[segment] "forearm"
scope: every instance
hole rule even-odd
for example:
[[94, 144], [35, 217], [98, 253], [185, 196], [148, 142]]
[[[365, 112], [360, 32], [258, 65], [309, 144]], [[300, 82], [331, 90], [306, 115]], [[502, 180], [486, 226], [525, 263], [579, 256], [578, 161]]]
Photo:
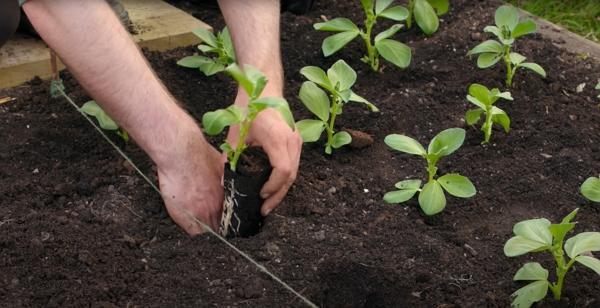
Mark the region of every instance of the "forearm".
[[23, 8], [40, 35], [53, 50], [55, 50], [70, 71], [91, 96], [122, 126], [151, 157], [157, 163], [168, 158], [167, 150], [173, 148], [171, 142], [181, 139], [181, 135], [193, 130], [195, 125], [192, 119], [182, 111], [154, 74], [128, 33], [123, 27], [108, 5], [102, 0], [75, 1], [71, 0], [30, 0], [24, 4]]
[[[282, 97], [284, 82], [280, 50], [280, 4], [279, 0], [219, 0], [220, 7], [230, 31], [239, 65], [249, 64], [261, 70], [266, 76], [269, 82], [263, 92], [263, 96], [277, 96]], [[236, 103], [240, 102], [239, 98]]]

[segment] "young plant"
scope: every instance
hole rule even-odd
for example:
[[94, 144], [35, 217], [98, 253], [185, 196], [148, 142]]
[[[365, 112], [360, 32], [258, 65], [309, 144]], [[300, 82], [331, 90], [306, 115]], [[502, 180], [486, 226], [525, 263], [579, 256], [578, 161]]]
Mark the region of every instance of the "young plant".
[[420, 192], [418, 200], [421, 207], [425, 214], [432, 215], [439, 213], [446, 207], [446, 200], [443, 188], [452, 195], [457, 197], [466, 198], [473, 196], [476, 192], [475, 188], [468, 178], [462, 176], [457, 174], [447, 174], [435, 179], [434, 178], [438, 169], [436, 166], [437, 161], [442, 157], [450, 154], [459, 148], [463, 143], [465, 136], [465, 130], [458, 128], [451, 128], [441, 132], [431, 140], [427, 152], [419, 142], [407, 136], [395, 134], [389, 135], [383, 141], [393, 149], [410, 154], [420, 155], [427, 160], [428, 181], [421, 190], [421, 180], [407, 180], [396, 183], [395, 185], [399, 190], [386, 193], [382, 199], [389, 203], [399, 203], [404, 202], [410, 199], [418, 192]]
[[259, 98], [265, 86], [268, 82], [264, 74], [252, 66], [248, 65], [244, 65], [244, 71], [235, 63], [227, 67], [223, 72], [233, 77], [239, 83], [249, 96], [249, 102], [247, 106], [247, 111], [240, 107], [232, 105], [225, 109], [221, 109], [204, 114], [202, 120], [203, 126], [207, 134], [212, 135], [216, 135], [222, 132], [225, 127], [238, 124], [239, 134], [238, 143], [233, 147], [227, 140], [219, 147], [227, 154], [231, 170], [235, 172], [237, 164], [241, 154], [248, 146], [244, 141], [247, 133], [252, 123], [258, 114], [267, 108], [272, 108], [278, 111], [283, 117], [293, 131], [295, 128], [292, 114], [286, 99], [275, 97], [267, 97]]
[[405, 20], [408, 16], [408, 12], [405, 8], [398, 6], [389, 8], [390, 4], [395, 0], [378, 0], [375, 5], [375, 0], [361, 0], [361, 2], [367, 18], [365, 22], [366, 32], [359, 28], [350, 20], [346, 18], [336, 18], [326, 22], [314, 24], [314, 29], [322, 31], [341, 32], [325, 39], [322, 44], [322, 48], [325, 58], [339, 50], [359, 35], [364, 41], [367, 47], [368, 55], [363, 57], [361, 61], [368, 63], [375, 72], [379, 67], [379, 54], [388, 61], [399, 67], [404, 68], [410, 64], [411, 58], [411, 51], [409, 47], [399, 42], [389, 39], [393, 35], [404, 26], [397, 23], [387, 30], [378, 34], [372, 43], [371, 39], [372, 29], [378, 17], [387, 18], [396, 21], [400, 21]]
[[510, 128], [510, 120], [505, 112], [499, 108], [493, 105], [500, 97], [509, 100], [514, 100], [511, 96], [510, 92], [500, 92], [496, 87], [490, 92], [486, 87], [476, 84], [472, 84], [469, 89], [468, 101], [480, 108], [478, 109], [470, 110], [466, 112], [466, 121], [468, 125], [472, 125], [478, 122], [481, 114], [485, 114], [485, 122], [481, 129], [485, 133], [485, 138], [482, 144], [485, 144], [489, 142], [492, 131], [493, 122], [500, 124], [507, 133]]
[[425, 34], [430, 35], [436, 32], [439, 27], [439, 21], [438, 17], [448, 12], [449, 2], [446, 0], [408, 0], [408, 7], [409, 15], [407, 19], [406, 18], [407, 27], [411, 28], [413, 15], [418, 26], [422, 29]]
[[[564, 218], [560, 224], [553, 224], [545, 218], [527, 220], [515, 224], [513, 231], [516, 236], [508, 240], [504, 247], [505, 256], [512, 257], [531, 252], [549, 251], [555, 259], [557, 266], [556, 270], [557, 282], [553, 283], [548, 281], [548, 271], [536, 262], [526, 263], [518, 270], [513, 279], [518, 280], [529, 280], [533, 282], [518, 290], [511, 295], [514, 299], [510, 306], [522, 308], [530, 307], [533, 303], [542, 300], [546, 295], [549, 288], [552, 292], [556, 301], [560, 300], [565, 275], [574, 263], [578, 262], [590, 268], [600, 275], [600, 260], [582, 253], [593, 251], [600, 251], [600, 232], [586, 232], [580, 233], [570, 238], [563, 244], [566, 233], [574, 228], [575, 223], [571, 221], [579, 209], [575, 210]], [[570, 260], [566, 261], [564, 255], [565, 251]]]
[[[303, 83], [299, 93], [299, 97], [306, 107], [320, 119], [318, 120], [300, 120], [296, 124], [304, 142], [314, 142], [318, 140], [324, 129], [327, 133], [327, 141], [325, 151], [328, 155], [332, 153], [332, 148], [338, 148], [344, 145], [351, 143], [352, 139], [348, 133], [343, 131], [335, 133], [334, 128], [336, 116], [342, 113], [342, 108], [344, 104], [350, 101], [358, 102], [366, 104], [374, 113], [379, 111], [376, 107], [363, 98], [357, 95], [350, 89], [356, 80], [357, 76], [354, 70], [347, 64], [343, 60], [339, 60], [325, 73], [322, 69], [312, 66], [305, 67], [299, 72], [310, 80]], [[329, 97], [318, 85], [330, 93]]]
[[[595, 87], [596, 90], [600, 90], [600, 81]], [[599, 98], [600, 98], [600, 95], [596, 96]]]
[[198, 55], [186, 57], [177, 62], [178, 65], [190, 68], [199, 68], [206, 76], [210, 76], [224, 70], [228, 66], [236, 62], [236, 57], [230, 35], [227, 27], [225, 27], [222, 32], [218, 33], [216, 37], [209, 31], [203, 28], [198, 28], [192, 32], [204, 42], [198, 46], [198, 49], [206, 53], [217, 53], [219, 57], [213, 58]]
[[111, 130], [116, 131], [116, 134], [120, 136], [127, 144], [130, 139], [127, 132], [124, 130], [119, 128], [118, 124], [94, 101], [89, 101], [83, 105], [79, 110], [91, 116], [95, 116], [98, 121], [101, 128], [105, 130]]
[[592, 201], [596, 202], [600, 202], [600, 178], [598, 177], [589, 177], [589, 178], [585, 180], [580, 189], [581, 192], [583, 196]]
[[537, 26], [533, 19], [527, 18], [519, 22], [518, 10], [513, 7], [504, 5], [498, 8], [495, 13], [495, 26], [488, 26], [484, 28], [484, 32], [492, 32], [497, 37], [500, 42], [492, 40], [488, 40], [478, 45], [469, 52], [469, 54], [477, 54], [481, 53], [478, 58], [477, 64], [479, 68], [487, 68], [493, 66], [502, 58], [506, 66], [507, 73], [506, 86], [511, 87], [514, 74], [517, 69], [521, 67], [528, 68], [546, 78], [546, 73], [542, 67], [536, 63], [524, 62], [526, 58], [520, 54], [510, 51], [515, 39], [522, 36], [536, 32]]

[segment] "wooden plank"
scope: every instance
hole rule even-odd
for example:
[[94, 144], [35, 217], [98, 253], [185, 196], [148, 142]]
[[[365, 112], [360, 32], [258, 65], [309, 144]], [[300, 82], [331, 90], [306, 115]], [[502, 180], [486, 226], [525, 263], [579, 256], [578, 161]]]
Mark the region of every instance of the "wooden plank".
[[[132, 36], [139, 47], [146, 47], [151, 50], [164, 51], [178, 47], [199, 44], [200, 40], [191, 32], [197, 28], [204, 28], [212, 31], [211, 27], [190, 15], [160, 0], [121, 0], [122, 5], [128, 10], [133, 27], [138, 32]], [[43, 41], [18, 32], [0, 50], [0, 89], [17, 86], [37, 76], [43, 79], [50, 79], [52, 75], [49, 49]], [[64, 65], [59, 61], [59, 69], [65, 69]]]

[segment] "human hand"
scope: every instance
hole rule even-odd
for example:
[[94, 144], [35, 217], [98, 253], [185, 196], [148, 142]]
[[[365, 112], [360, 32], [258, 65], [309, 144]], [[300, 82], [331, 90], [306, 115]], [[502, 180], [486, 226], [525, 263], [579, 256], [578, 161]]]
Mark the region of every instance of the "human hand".
[[[302, 140], [297, 129], [293, 131], [291, 129], [278, 111], [269, 108], [260, 112], [252, 123], [246, 136], [245, 143], [251, 146], [255, 146], [262, 147], [268, 156], [273, 170], [268, 181], [264, 185], [260, 192], [261, 197], [265, 200], [261, 209], [261, 214], [266, 217], [274, 208], [278, 206], [295, 180], [297, 175], [299, 164], [302, 145]], [[231, 144], [237, 144], [239, 137], [237, 125], [230, 127], [227, 139]], [[227, 156], [224, 152], [224, 160]]]
[[[157, 167], [160, 189], [162, 193], [193, 216], [214, 230], [218, 230], [221, 221], [223, 198], [222, 178], [224, 166], [219, 152], [206, 142], [197, 126], [192, 134], [183, 134], [182, 142], [179, 143], [180, 147], [174, 147], [171, 154], [171, 160], [167, 163]], [[190, 235], [196, 235], [205, 231], [192, 219], [169, 200], [165, 200], [165, 206], [172, 219]]]

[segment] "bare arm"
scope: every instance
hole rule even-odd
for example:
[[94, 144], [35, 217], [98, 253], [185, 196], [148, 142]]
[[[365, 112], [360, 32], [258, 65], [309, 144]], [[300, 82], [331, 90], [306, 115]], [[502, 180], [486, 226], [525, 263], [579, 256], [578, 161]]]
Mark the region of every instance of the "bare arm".
[[[261, 96], [266, 97], [283, 97], [283, 88], [284, 82], [280, 51], [279, 23], [280, 11], [280, 0], [219, 0], [220, 6], [231, 34], [239, 65], [250, 64], [263, 72], [269, 81]], [[259, 114], [251, 127], [245, 142], [253, 146], [262, 146], [269, 157], [274, 172], [261, 190], [261, 195], [265, 200], [261, 212], [265, 216], [281, 202], [296, 177], [298, 169], [302, 144], [301, 137], [297, 131], [292, 131], [277, 111], [267, 109]], [[247, 106], [248, 97], [240, 86], [235, 104], [241, 106]], [[234, 145], [238, 138], [236, 129], [230, 129], [228, 139]]]
[[[221, 213], [222, 199], [220, 155], [205, 140], [194, 120], [180, 108], [155, 75], [131, 38], [118, 19], [104, 0], [75, 1], [71, 0], [29, 0], [22, 6], [37, 31], [50, 47], [54, 49], [71, 72], [94, 99], [133, 137], [137, 144], [145, 150], [157, 165], [161, 190], [213, 229], [218, 228]], [[165, 203], [172, 218], [190, 234], [201, 233], [200, 228], [170, 203]]]

